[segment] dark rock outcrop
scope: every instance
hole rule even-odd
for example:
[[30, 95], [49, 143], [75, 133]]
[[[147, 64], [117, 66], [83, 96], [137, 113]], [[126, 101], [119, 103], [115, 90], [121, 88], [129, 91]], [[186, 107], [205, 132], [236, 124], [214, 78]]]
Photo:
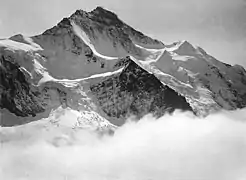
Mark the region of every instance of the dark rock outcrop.
[[[125, 120], [126, 116], [134, 115], [138, 119], [142, 118], [145, 114], [151, 113], [158, 117], [162, 116], [165, 113], [171, 113], [176, 109], [193, 111], [192, 109], [184, 97], [180, 95], [172, 89], [167, 86], [162, 84], [153, 74], [151, 74], [140, 67], [133, 61], [128, 61], [128, 63], [125, 67], [122, 72], [106, 78], [97, 83], [91, 85], [91, 92], [95, 95], [100, 108], [105, 112], [109, 120], [112, 118], [122, 118]], [[118, 125], [125, 122], [123, 121], [111, 121], [111, 123]]]

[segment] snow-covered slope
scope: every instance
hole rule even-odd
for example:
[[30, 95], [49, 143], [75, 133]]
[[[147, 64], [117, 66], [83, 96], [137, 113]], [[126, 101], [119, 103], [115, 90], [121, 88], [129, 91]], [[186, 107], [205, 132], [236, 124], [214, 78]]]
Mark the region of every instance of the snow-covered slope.
[[[175, 85], [170, 81], [163, 80], [164, 82], [183, 95], [192, 99], [197, 96], [200, 102], [205, 104], [208, 103], [208, 109], [211, 109], [211, 105], [224, 108], [229, 110], [244, 107], [246, 104], [245, 94], [246, 92], [246, 82], [245, 71], [242, 67], [241, 70], [236, 69], [235, 67], [221, 62], [209, 55], [203, 50], [199, 47], [192, 46], [188, 41], [182, 41], [169, 46], [165, 48], [161, 56], [154, 60], [150, 61], [140, 61], [148, 66], [152, 67], [161, 71], [159, 74], [165, 73], [170, 75], [174, 78], [180, 82], [183, 89], [180, 89], [179, 86]], [[195, 106], [199, 107], [198, 105]]]
[[210, 112], [223, 108], [230, 110], [246, 107], [246, 71], [239, 65], [231, 66], [221, 62], [206, 53], [202, 48], [193, 46], [188, 41], [181, 41], [168, 45], [153, 39], [134, 29], [123, 22], [113, 13], [100, 7], [90, 12], [79, 10], [50, 29], [39, 35], [31, 37], [26, 37], [22, 35], [15, 35], [8, 39], [0, 40], [0, 69], [1, 79], [0, 83], [1, 103], [1, 126], [12, 126], [47, 118], [50, 123], [56, 113], [67, 114], [77, 118], [70, 121], [66, 118], [56, 118], [55, 122], [68, 125], [87, 127], [92, 126], [100, 129], [106, 122], [110, 127], [123, 124], [128, 116], [134, 116], [138, 119], [149, 113], [160, 116], [167, 112], [171, 112], [176, 109], [189, 110], [198, 115], [206, 115]]

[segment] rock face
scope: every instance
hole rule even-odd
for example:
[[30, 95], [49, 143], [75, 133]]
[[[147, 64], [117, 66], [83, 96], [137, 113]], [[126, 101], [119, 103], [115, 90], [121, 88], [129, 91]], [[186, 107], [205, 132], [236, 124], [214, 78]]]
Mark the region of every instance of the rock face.
[[[74, 119], [72, 127], [95, 126], [97, 130], [106, 127], [114, 128], [124, 123], [128, 117], [133, 116], [137, 120], [149, 113], [159, 117], [166, 113], [170, 113], [177, 109], [193, 112], [198, 115], [206, 115], [212, 111], [223, 109], [231, 110], [246, 107], [246, 72], [244, 68], [238, 65], [232, 66], [221, 62], [206, 53], [202, 48], [193, 46], [188, 41], [182, 41], [167, 45], [157, 40], [153, 39], [134, 29], [120, 20], [116, 14], [100, 7], [98, 7], [90, 12], [79, 10], [50, 29], [39, 35], [28, 37], [16, 35], [7, 39], [0, 40], [0, 88], [1, 126], [12, 126], [38, 120], [43, 118], [54, 119], [60, 113], [73, 114]], [[64, 119], [58, 121], [64, 124]]]
[[32, 91], [30, 86], [32, 85], [27, 82], [25, 75], [21, 72], [20, 67], [16, 62], [11, 62], [11, 61], [10, 57], [5, 57], [3, 54], [0, 58], [1, 66], [0, 65], [1, 85], [1, 99], [0, 106], [6, 108], [11, 112], [16, 114], [18, 116], [22, 116], [24, 117], [30, 115], [34, 116], [38, 113], [44, 112], [44, 108], [40, 105], [36, 96], [39, 92], [38, 91]]
[[[47, 81], [37, 86], [30, 83], [24, 73], [19, 70], [18, 64], [12, 64], [3, 57], [1, 62], [2, 68], [9, 68], [1, 72], [1, 78], [4, 80], [1, 88], [2, 92], [1, 97], [1, 107], [7, 109], [14, 114], [22, 117], [35, 116], [39, 114], [44, 114], [45, 111], [50, 111], [59, 107], [60, 106], [67, 108], [68, 107], [80, 112], [94, 112], [100, 116], [109, 120], [112, 124], [119, 125], [123, 125], [127, 117], [134, 115], [138, 119], [149, 113], [153, 113], [157, 116], [161, 116], [166, 112], [171, 112], [175, 109], [192, 110], [190, 106], [186, 101], [185, 98], [167, 86], [162, 84], [156, 77], [140, 67], [133, 61], [129, 58], [124, 59], [120, 59], [116, 66], [120, 69], [113, 73], [76, 80], [70, 81]], [[23, 122], [11, 122], [6, 119], [2, 119], [1, 126], [10, 126], [25, 123], [31, 121], [31, 117], [29, 121], [25, 119]], [[82, 116], [78, 119], [83, 119], [87, 116]], [[49, 113], [43, 116], [44, 117], [48, 117]]]
[[152, 113], [158, 116], [160, 116], [167, 112], [172, 112], [176, 109], [188, 110], [192, 110], [190, 106], [186, 101], [184, 97], [179, 95], [172, 89], [167, 86], [162, 84], [156, 77], [140, 67], [132, 61], [129, 62], [120, 73], [108, 77], [103, 79], [98, 83], [93, 83], [90, 87], [93, 94], [96, 98], [96, 101], [105, 114], [107, 115], [108, 119], [115, 118], [115, 124], [120, 125], [124, 124], [124, 118], [130, 115], [134, 115], [139, 119], [148, 113]]

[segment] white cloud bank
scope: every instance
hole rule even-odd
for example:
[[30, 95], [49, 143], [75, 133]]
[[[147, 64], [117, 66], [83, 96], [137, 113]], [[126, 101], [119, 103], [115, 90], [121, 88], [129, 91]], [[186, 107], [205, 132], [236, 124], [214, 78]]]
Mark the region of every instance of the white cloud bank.
[[27, 125], [16, 128], [4, 128], [0, 129], [0, 138], [1, 142], [0, 151], [0, 180], [7, 180], [101, 180], [105, 179], [130, 180], [246, 180], [246, 110], [240, 110], [233, 113], [223, 112], [209, 116], [205, 119], [198, 119], [189, 114], [177, 112], [172, 116], [165, 116], [158, 120], [156, 120], [150, 116], [147, 116], [137, 123], [130, 122], [117, 130], [114, 136], [101, 136], [85, 131], [75, 131], [64, 128], [47, 128], [37, 125]]

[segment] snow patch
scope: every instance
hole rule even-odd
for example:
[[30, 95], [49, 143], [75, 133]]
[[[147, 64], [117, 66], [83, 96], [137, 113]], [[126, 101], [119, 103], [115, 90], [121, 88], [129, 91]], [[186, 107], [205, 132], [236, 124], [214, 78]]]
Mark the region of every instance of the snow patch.
[[11, 50], [22, 50], [26, 52], [29, 51], [34, 51], [43, 50], [40, 46], [35, 43], [29, 38], [27, 38], [27, 41], [31, 42], [30, 43], [29, 45], [24, 43], [18, 42], [8, 39], [0, 40], [0, 47], [5, 47]]
[[30, 122], [33, 124], [42, 124], [48, 127], [52, 125], [59, 127], [74, 128], [84, 128], [92, 130], [107, 128], [109, 127], [116, 128], [116, 126], [112, 124], [104, 118], [95, 112], [91, 111], [78, 111], [67, 107], [67, 108], [63, 109], [61, 106], [56, 109], [51, 111], [51, 112], [48, 118], [41, 119], [40, 121]]
[[34, 42], [32, 38], [30, 37], [23, 36], [23, 39], [29, 44], [33, 47], [37, 48], [37, 50], [43, 50], [43, 48], [41, 46]]
[[139, 45], [135, 44], [135, 46], [139, 48], [144, 52], [145, 52], [146, 56], [145, 58], [144, 56], [144, 61], [142, 61], [142, 63], [147, 64], [149, 63], [158, 61], [165, 51], [165, 48], [161, 49], [151, 49], [145, 48]]
[[109, 72], [98, 74], [93, 75], [86, 78], [83, 78], [83, 80], [91, 79], [101, 77], [105, 77], [109, 76], [122, 72], [122, 71], [124, 68], [125, 67], [121, 68], [115, 71], [111, 72]]
[[105, 77], [109, 76], [122, 72], [122, 71], [124, 68], [125, 67], [121, 68], [115, 71], [111, 72], [101, 73], [99, 74], [95, 74], [85, 78], [74, 79], [70, 80], [72, 79], [57, 79], [53, 78], [47, 74], [43, 74], [46, 75], [47, 75], [47, 76], [43, 78], [43, 79], [39, 81], [39, 85], [45, 82], [50, 81], [58, 82], [63, 84], [64, 86], [69, 87], [74, 87], [78, 85], [80, 81], [88, 80], [89, 79]]
[[119, 58], [117, 57], [111, 57], [103, 55], [96, 51], [95, 47], [94, 46], [91, 42], [89, 38], [83, 30], [77, 25], [73, 22], [71, 22], [71, 23], [73, 27], [74, 32], [80, 39], [81, 37], [81, 41], [82, 39], [86, 45], [90, 47], [90, 48], [96, 56], [97, 56], [104, 59], [109, 60], [114, 60]]

